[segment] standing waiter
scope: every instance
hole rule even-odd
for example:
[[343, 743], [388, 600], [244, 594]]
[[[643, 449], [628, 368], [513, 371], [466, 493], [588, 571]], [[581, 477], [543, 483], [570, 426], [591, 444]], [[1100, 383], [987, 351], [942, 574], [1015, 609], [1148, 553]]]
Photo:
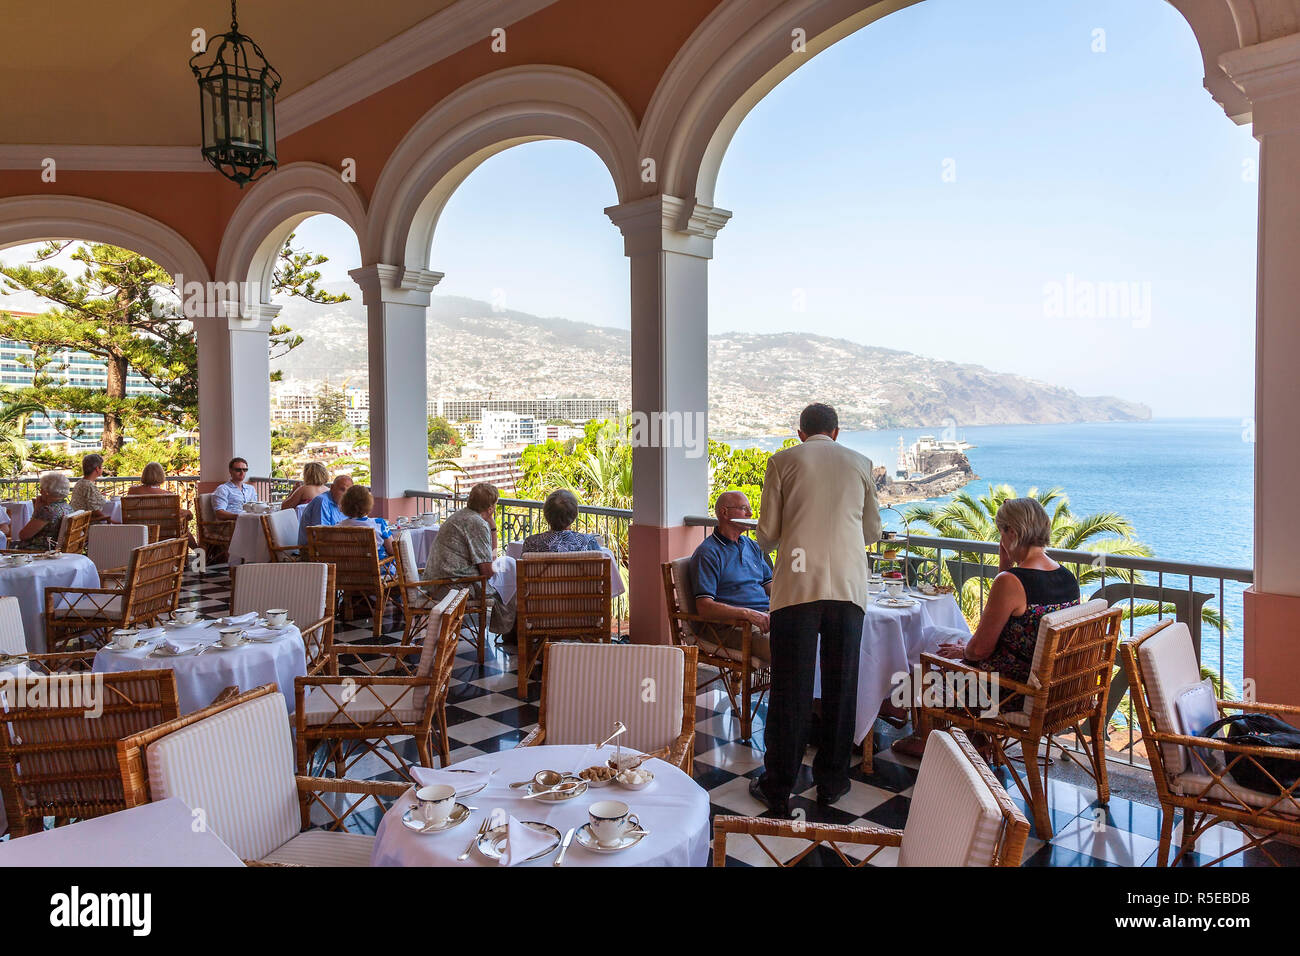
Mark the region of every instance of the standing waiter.
[[870, 459], [838, 444], [838, 417], [833, 407], [812, 403], [801, 412], [798, 433], [801, 444], [773, 454], [766, 469], [757, 538], [764, 551], [778, 550], [771, 590], [771, 685], [766, 731], [765, 773], [750, 784], [750, 794], [783, 815], [788, 815], [788, 800], [801, 764], [811, 722], [816, 658], [820, 633], [822, 708], [821, 733], [813, 768], [818, 804], [831, 805], [848, 791], [861, 637], [867, 599], [868, 563], [866, 549], [879, 539], [881, 528]]

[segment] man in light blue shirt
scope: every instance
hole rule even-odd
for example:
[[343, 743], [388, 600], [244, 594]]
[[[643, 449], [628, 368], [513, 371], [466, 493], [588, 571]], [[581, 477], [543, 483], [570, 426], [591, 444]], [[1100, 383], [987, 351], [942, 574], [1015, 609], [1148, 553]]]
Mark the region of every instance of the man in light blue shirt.
[[353, 479], [345, 474], [335, 478], [329, 489], [316, 497], [307, 505], [301, 517], [298, 542], [300, 547], [307, 547], [307, 528], [313, 526], [333, 526], [342, 523], [346, 517], [339, 507], [346, 492], [353, 484]]
[[248, 465], [247, 460], [237, 457], [230, 461], [228, 466], [230, 480], [219, 486], [213, 493], [212, 504], [217, 519], [234, 520], [243, 512], [245, 503], [258, 500], [255, 488], [246, 484]]

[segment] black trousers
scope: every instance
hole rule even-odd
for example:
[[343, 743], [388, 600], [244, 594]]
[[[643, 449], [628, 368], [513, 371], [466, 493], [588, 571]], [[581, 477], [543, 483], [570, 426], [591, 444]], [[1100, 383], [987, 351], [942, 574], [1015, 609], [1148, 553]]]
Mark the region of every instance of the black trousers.
[[[780, 608], [771, 613], [771, 686], [765, 732], [766, 754], [761, 786], [770, 797], [787, 798], [794, 785], [807, 743], [814, 743], [818, 749], [813, 766], [813, 780], [822, 791], [834, 793], [848, 784], [855, 720], [860, 648], [865, 611], [848, 601], [820, 601]], [[809, 741], [819, 634], [820, 640], [822, 714], [819, 739]]]

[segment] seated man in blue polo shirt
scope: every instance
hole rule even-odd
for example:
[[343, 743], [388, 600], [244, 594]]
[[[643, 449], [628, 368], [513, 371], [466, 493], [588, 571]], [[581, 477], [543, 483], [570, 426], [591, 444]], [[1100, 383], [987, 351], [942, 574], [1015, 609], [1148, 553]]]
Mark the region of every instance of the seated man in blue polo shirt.
[[729, 490], [718, 497], [715, 507], [718, 526], [697, 548], [691, 559], [691, 573], [697, 612], [700, 616], [724, 623], [749, 623], [765, 635], [770, 630], [769, 597], [772, 578], [772, 567], [766, 556], [738, 521], [752, 516], [751, 505], [743, 492]]

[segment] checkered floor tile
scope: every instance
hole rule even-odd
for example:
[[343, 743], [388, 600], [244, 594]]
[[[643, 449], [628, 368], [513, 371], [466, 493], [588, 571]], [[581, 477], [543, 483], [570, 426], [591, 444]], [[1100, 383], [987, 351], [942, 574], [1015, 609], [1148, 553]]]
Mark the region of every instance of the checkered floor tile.
[[[1049, 780], [1049, 800], [1056, 834], [1046, 843], [1032, 829], [1024, 856], [1024, 866], [1154, 866], [1161, 816], [1152, 791], [1150, 803], [1115, 797], [1103, 808], [1090, 789], [1053, 777]], [[528, 702], [518, 699], [514, 649], [491, 643], [480, 666], [474, 648], [463, 642], [449, 688], [447, 712], [452, 763], [516, 746], [536, 724], [538, 686], [534, 682]], [[709, 792], [713, 814], [773, 815], [748, 794], [749, 781], [762, 773], [764, 707], [760, 708], [751, 742], [738, 742], [738, 725], [728, 699], [714, 684], [697, 698], [694, 779]], [[850, 791], [831, 807], [818, 807], [811, 779], [812, 751], [807, 755], [799, 786], [790, 801], [792, 812], [811, 822], [903, 827], [919, 762], [893, 753], [888, 745], [904, 733], [879, 723], [873, 772], [865, 775], [855, 761]], [[188, 574], [182, 599], [193, 601], [202, 613], [226, 613], [230, 579], [220, 564], [201, 575]], [[1200, 838], [1193, 863], [1206, 863], [1242, 844], [1242, 836], [1231, 829], [1215, 827]], [[728, 838], [728, 866], [774, 865], [750, 837]], [[335, 627], [337, 643], [360, 644], [375, 641], [370, 618], [342, 622]], [[361, 759], [349, 775], [372, 779], [401, 780], [401, 776], [372, 754]], [[1283, 865], [1300, 865], [1300, 847], [1270, 843], [1268, 850]], [[765, 840], [771, 851], [787, 861], [807, 846], [799, 841]], [[401, 636], [401, 619], [390, 610], [384, 621], [382, 643], [397, 643]], [[1270, 865], [1260, 850], [1251, 850], [1225, 861], [1226, 866]], [[820, 848], [800, 862], [808, 866], [841, 865], [828, 849]], [[404, 759], [416, 763], [414, 741], [408, 738], [394, 744]], [[998, 771], [1013, 799], [1026, 810], [1007, 770]], [[876, 855], [872, 865], [892, 866], [895, 850]], [[362, 824], [377, 825], [378, 811]], [[329, 773], [324, 766], [311, 769]]]

